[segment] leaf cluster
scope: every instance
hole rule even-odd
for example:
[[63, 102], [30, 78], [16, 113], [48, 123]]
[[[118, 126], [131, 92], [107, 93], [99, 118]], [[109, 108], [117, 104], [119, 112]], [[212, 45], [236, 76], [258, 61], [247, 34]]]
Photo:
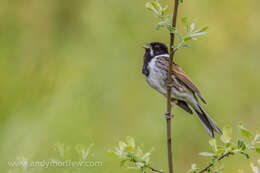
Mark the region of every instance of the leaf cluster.
[[183, 25], [185, 29], [185, 32], [183, 33], [181, 33], [176, 30], [175, 34], [178, 40], [178, 41], [175, 45], [174, 50], [176, 51], [181, 49], [182, 48], [190, 47], [190, 44], [188, 44], [188, 41], [196, 40], [199, 38], [197, 37], [203, 36], [208, 34], [207, 29], [208, 31], [208, 26], [205, 26], [198, 29], [196, 29], [196, 24], [194, 22], [190, 23], [188, 17], [183, 17], [181, 20]]
[[[217, 143], [216, 139], [213, 139], [209, 140], [209, 144], [211, 149], [211, 152], [204, 152], [200, 153], [200, 155], [212, 158], [208, 165], [212, 164], [213, 165], [209, 170], [208, 168], [208, 172], [215, 173], [221, 173], [224, 168], [224, 167], [218, 162], [225, 157], [228, 157], [232, 155], [241, 155], [249, 159], [249, 152], [252, 151], [257, 152], [255, 153], [260, 153], [260, 146], [259, 148], [260, 140], [260, 130], [257, 131], [255, 135], [241, 124], [239, 124], [240, 137], [236, 139], [232, 136], [232, 128], [228, 125], [223, 128], [223, 134], [220, 138], [220, 142]], [[193, 164], [191, 169], [188, 171], [194, 173], [198, 173], [200, 169], [197, 168], [195, 164]]]
[[152, 169], [150, 168], [151, 164], [151, 160], [150, 157], [152, 150], [151, 150], [148, 152], [144, 152], [143, 147], [141, 146], [137, 146], [133, 137], [126, 137], [125, 141], [119, 141], [118, 146], [114, 147], [114, 149], [109, 153], [117, 157], [120, 161], [120, 165], [122, 166], [126, 166], [131, 169], [136, 169], [140, 172], [138, 173], [142, 173], [146, 172], [147, 169]]
[[150, 2], [146, 3], [146, 8], [154, 13], [156, 17], [158, 17], [160, 20], [161, 21], [157, 23], [156, 30], [160, 30], [162, 28], [167, 28], [171, 34], [175, 32], [175, 28], [171, 26], [171, 15], [167, 14], [167, 13], [169, 9], [167, 4], [165, 7], [163, 7], [161, 6], [158, 0], [157, 0]]
[[[183, 25], [185, 29], [184, 33], [179, 32], [178, 30], [171, 25], [171, 21], [172, 15], [168, 14], [168, 9], [169, 11], [168, 5], [164, 7], [162, 7], [158, 0], [157, 0], [150, 2], [146, 3], [146, 8], [154, 13], [156, 17], [157, 17], [161, 20], [157, 23], [156, 28], [156, 30], [160, 30], [160, 29], [164, 28], [168, 29], [169, 32], [175, 34], [178, 40], [174, 47], [174, 52], [183, 48], [190, 47], [190, 45], [186, 42], [193, 40], [197, 40], [199, 36], [202, 36], [207, 34], [207, 32], [206, 32], [208, 28], [207, 26], [197, 29], [195, 28], [196, 24], [194, 23], [190, 23], [188, 17], [183, 17], [181, 20]], [[182, 2], [184, 1], [180, 1], [178, 2]]]

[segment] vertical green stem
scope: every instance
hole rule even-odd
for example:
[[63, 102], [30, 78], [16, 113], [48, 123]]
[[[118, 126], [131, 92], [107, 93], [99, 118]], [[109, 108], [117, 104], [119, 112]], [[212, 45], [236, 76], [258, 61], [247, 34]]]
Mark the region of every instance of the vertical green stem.
[[[167, 141], [168, 155], [168, 159], [169, 173], [173, 173], [173, 163], [172, 148], [171, 129], [171, 118], [167, 118], [166, 120], [167, 126]], [[172, 70], [172, 65], [175, 52], [174, 50], [174, 46], [175, 34], [171, 32], [170, 35], [170, 57], [168, 69], [168, 81], [170, 81], [172, 80], [171, 76]], [[175, 0], [175, 4], [173, 14], [172, 23], [172, 27], [175, 28], [176, 28], [177, 16], [179, 1], [180, 0]], [[167, 88], [167, 113], [171, 113], [172, 108], [171, 101], [171, 88], [169, 85]]]

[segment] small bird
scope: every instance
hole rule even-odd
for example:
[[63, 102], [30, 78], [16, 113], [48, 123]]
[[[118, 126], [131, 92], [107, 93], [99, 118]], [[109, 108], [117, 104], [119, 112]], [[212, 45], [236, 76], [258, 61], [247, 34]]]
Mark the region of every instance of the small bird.
[[[196, 86], [183, 70], [175, 63], [172, 64], [172, 80], [168, 82], [167, 74], [168, 76], [168, 70], [169, 58], [168, 47], [164, 43], [158, 42], [151, 42], [153, 43], [148, 43], [144, 46], [145, 52], [143, 59], [143, 63], [142, 72], [145, 76], [147, 81], [150, 86], [165, 96], [167, 95], [167, 86], [171, 86], [171, 101], [190, 114], [193, 114], [192, 108], [194, 110], [200, 120], [207, 131], [210, 137], [214, 138], [214, 131], [222, 135], [222, 132], [204, 109], [203, 109], [197, 98], [198, 96], [202, 102], [206, 103], [199, 90]], [[166, 113], [166, 117], [169, 118], [169, 113]]]

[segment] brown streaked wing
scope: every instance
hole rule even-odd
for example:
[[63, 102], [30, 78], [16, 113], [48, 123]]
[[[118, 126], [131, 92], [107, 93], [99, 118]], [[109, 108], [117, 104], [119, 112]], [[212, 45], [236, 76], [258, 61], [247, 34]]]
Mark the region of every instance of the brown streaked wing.
[[187, 75], [177, 64], [173, 63], [172, 70], [173, 74], [175, 74], [178, 79], [182, 81], [185, 85], [187, 85], [188, 88], [198, 95], [201, 100], [205, 103], [206, 103], [206, 102], [202, 96], [199, 90], [189, 77]]
[[[164, 72], [163, 74], [164, 74], [165, 79], [164, 79], [166, 84], [167, 84], [167, 80], [168, 68], [168, 61], [167, 57], [161, 56], [159, 56], [156, 61], [156, 66]], [[182, 86], [176, 82], [175, 81], [171, 81], [171, 87], [173, 87], [180, 91], [182, 91]]]
[[[197, 94], [202, 101], [206, 104], [206, 102], [204, 98], [202, 96], [199, 90], [196, 86], [183, 70], [175, 63], [173, 63], [172, 70], [173, 74], [181, 81], [193, 92]], [[168, 71], [169, 58], [168, 57], [160, 56], [157, 61], [163, 65], [164, 66], [164, 70], [167, 71]]]

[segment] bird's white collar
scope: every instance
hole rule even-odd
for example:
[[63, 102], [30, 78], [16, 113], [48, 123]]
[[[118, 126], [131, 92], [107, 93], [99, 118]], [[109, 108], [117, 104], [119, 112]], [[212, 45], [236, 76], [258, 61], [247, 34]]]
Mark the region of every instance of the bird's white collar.
[[155, 58], [160, 56], [169, 57], [169, 54], [161, 54], [163, 55], [158, 55], [153, 58]]

